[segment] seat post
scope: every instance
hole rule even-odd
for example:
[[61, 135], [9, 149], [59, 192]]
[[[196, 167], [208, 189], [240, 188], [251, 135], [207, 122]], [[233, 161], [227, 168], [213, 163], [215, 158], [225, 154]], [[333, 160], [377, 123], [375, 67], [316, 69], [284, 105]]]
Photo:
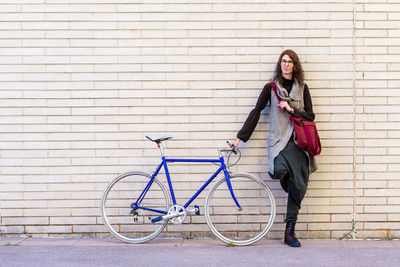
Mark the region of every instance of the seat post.
[[161, 142], [157, 142], [157, 145], [160, 150], [161, 156], [164, 157], [165, 156]]

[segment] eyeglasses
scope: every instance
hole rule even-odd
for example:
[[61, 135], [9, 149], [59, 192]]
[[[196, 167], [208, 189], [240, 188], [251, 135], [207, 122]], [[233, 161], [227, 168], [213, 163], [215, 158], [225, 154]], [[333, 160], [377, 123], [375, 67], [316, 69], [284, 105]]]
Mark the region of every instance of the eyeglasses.
[[282, 59], [281, 64], [287, 65], [285, 64], [292, 65], [295, 63], [291, 60], [283, 60]]

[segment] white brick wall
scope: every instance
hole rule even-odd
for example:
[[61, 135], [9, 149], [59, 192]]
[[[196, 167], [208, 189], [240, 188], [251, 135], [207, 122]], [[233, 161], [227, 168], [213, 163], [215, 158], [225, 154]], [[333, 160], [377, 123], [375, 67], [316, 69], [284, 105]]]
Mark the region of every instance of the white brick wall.
[[[288, 1], [184, 0], [100, 1], [48, 0], [7, 0], [0, 3], [0, 175], [0, 224], [1, 234], [70, 235], [102, 235], [105, 231], [98, 213], [101, 193], [107, 183], [119, 173], [130, 170], [150, 170], [158, 157], [158, 149], [144, 138], [144, 134], [167, 133], [175, 137], [166, 143], [168, 156], [216, 156], [216, 148], [233, 139], [252, 108], [265, 82], [271, 78], [276, 60], [282, 49], [291, 48], [297, 51], [303, 63], [312, 97], [324, 153], [318, 157], [319, 171], [311, 176], [310, 186], [299, 217], [298, 236], [313, 238], [338, 238], [351, 229], [351, 219], [356, 218], [358, 237], [399, 238], [400, 232], [398, 222], [400, 215], [400, 100], [399, 56], [400, 32], [400, 3], [394, 0]], [[267, 116], [263, 115], [250, 141], [242, 146], [243, 156], [238, 170], [251, 173], [266, 179], [267, 154], [265, 149], [268, 124]], [[202, 166], [175, 166], [177, 195], [184, 196], [196, 187], [206, 174]], [[286, 198], [278, 183], [268, 180], [278, 203], [277, 219], [269, 237], [281, 237]], [[202, 219], [193, 218], [194, 226], [168, 227], [172, 235], [182, 228], [186, 236], [202, 235], [208, 230]]]

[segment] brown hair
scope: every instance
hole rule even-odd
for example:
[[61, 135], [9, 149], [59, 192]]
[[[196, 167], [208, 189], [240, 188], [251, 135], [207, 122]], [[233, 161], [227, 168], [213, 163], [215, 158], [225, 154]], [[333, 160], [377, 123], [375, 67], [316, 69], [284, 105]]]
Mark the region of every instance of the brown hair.
[[304, 72], [300, 61], [298, 55], [292, 50], [288, 49], [284, 51], [281, 54], [277, 63], [275, 73], [274, 80], [277, 80], [281, 85], [283, 82], [283, 77], [281, 67], [281, 62], [284, 55], [288, 55], [293, 61], [294, 62], [293, 71], [293, 77], [297, 80], [299, 84], [303, 84], [304, 82]]

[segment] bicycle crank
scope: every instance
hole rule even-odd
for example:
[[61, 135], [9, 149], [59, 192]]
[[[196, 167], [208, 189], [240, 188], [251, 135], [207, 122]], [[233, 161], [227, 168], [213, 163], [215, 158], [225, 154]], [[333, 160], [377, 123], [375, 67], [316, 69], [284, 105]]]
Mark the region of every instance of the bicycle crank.
[[152, 224], [153, 223], [163, 220], [168, 220], [173, 224], [182, 224], [186, 218], [187, 214], [187, 212], [183, 206], [177, 204], [172, 206], [171, 206], [168, 211], [167, 215], [161, 216], [151, 219]]

